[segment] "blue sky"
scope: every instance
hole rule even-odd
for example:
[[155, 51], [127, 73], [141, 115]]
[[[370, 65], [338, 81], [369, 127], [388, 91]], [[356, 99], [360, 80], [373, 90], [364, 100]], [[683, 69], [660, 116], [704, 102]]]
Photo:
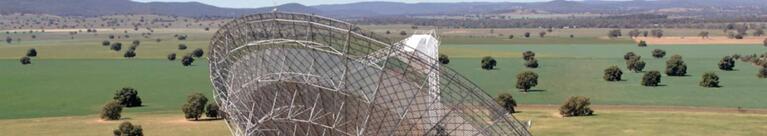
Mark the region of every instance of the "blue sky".
[[145, 2], [159, 1], [164, 2], [185, 2], [194, 1], [208, 4], [221, 7], [240, 8], [249, 8], [266, 7], [288, 3], [300, 3], [306, 5], [334, 4], [349, 3], [368, 1], [381, 1], [404, 2], [410, 3], [425, 2], [530, 2], [551, 1], [549, 0], [134, 0], [132, 1]]

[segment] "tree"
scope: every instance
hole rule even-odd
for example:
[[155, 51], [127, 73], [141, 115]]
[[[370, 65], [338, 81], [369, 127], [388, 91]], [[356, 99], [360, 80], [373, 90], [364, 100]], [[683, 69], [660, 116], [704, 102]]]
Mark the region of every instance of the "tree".
[[762, 67], [764, 68], [760, 68], [757, 74], [757, 77], [762, 78], [767, 78], [767, 67]]
[[391, 34], [392, 33], [388, 30], [384, 33], [387, 35]]
[[614, 65], [604, 70], [604, 74], [603, 78], [607, 81], [619, 81], [623, 80], [621, 78], [623, 73], [621, 69], [617, 66]]
[[640, 47], [647, 47], [647, 45], [646, 41], [643, 40], [639, 42], [638, 45]]
[[183, 105], [182, 110], [185, 114], [185, 118], [188, 119], [192, 119], [197, 120], [200, 118], [204, 111], [206, 104], [208, 100], [205, 96], [200, 93], [195, 93], [187, 97], [187, 103]]
[[687, 67], [686, 63], [683, 61], [681, 56], [679, 55], [675, 55], [671, 57], [672, 58], [665, 63], [667, 63], [666, 70], [666, 74], [669, 76], [684, 76], [686, 75]]
[[539, 66], [537, 59], [533, 58], [531, 60], [527, 60], [524, 65], [528, 68], [538, 68]]
[[611, 38], [617, 38], [622, 36], [622, 33], [620, 29], [613, 29], [615, 30], [610, 30], [608, 33], [608, 37]]
[[537, 86], [538, 82], [538, 77], [539, 77], [536, 73], [529, 71], [524, 71], [526, 72], [522, 72], [517, 75], [517, 79], [516, 88], [521, 90], [524, 92], [528, 92], [530, 88]]
[[168, 60], [173, 61], [176, 59], [176, 53], [170, 53], [167, 57]]
[[22, 65], [26, 65], [31, 64], [31, 58], [26, 56], [22, 57], [22, 59], [21, 57], [20, 62]]
[[628, 33], [631, 38], [638, 37], [639, 37], [639, 36], [641, 32], [637, 29], [633, 29], [635, 30], [629, 31], [629, 33]]
[[121, 118], [121, 114], [123, 107], [119, 102], [115, 101], [109, 101], [103, 106], [100, 114], [100, 118], [106, 120], [118, 120]]
[[221, 114], [222, 115], [220, 110], [218, 104], [211, 102], [206, 107], [205, 111], [206, 117], [214, 118], [218, 118]]
[[543, 38], [547, 33], [543, 31], [539, 33], [540, 38]]
[[624, 60], [628, 60], [635, 56], [638, 56], [633, 52], [629, 52], [624, 55]]
[[659, 86], [659, 84], [661, 81], [661, 77], [662, 77], [659, 71], [650, 71], [644, 74], [646, 75], [643, 76], [641, 84], [644, 86], [648, 86], [652, 87]]
[[128, 122], [122, 122], [117, 129], [113, 130], [113, 134], [116, 136], [143, 136], [143, 130], [141, 126], [139, 125], [133, 125], [132, 123]]
[[700, 37], [704, 39], [709, 38], [709, 32], [705, 31], [701, 32], [697, 35]]
[[440, 54], [438, 58], [438, 60], [440, 63], [441, 64], [449, 64], [450, 60], [447, 55], [441, 54]]
[[487, 57], [483, 57], [483, 59], [481, 61], [481, 68], [486, 70], [490, 70], [494, 69], [495, 65], [496, 67], [497, 61], [495, 59], [489, 56], [485, 56]]
[[530, 32], [525, 32], [524, 35], [525, 38], [530, 38], [530, 34], [531, 36]]
[[195, 49], [192, 53], [193, 56], [197, 58], [202, 57], [204, 54], [203, 50], [200, 48], [196, 48], [198, 49]]
[[719, 65], [719, 69], [722, 70], [728, 71], [732, 71], [735, 65], [735, 59], [729, 56], [724, 56], [720, 61], [718, 65]]
[[138, 95], [138, 91], [133, 88], [128, 87], [124, 87], [123, 89], [117, 90], [113, 98], [115, 101], [119, 102], [119, 104], [124, 106], [127, 107], [134, 107], [141, 106], [142, 104], [141, 98]]
[[132, 40], [132, 45], [136, 46], [140, 45], [140, 41], [138, 40], [134, 40], [133, 42]]
[[561, 115], [564, 117], [579, 116], [588, 116], [593, 115], [594, 111], [589, 107], [591, 103], [589, 98], [581, 96], [572, 96], [567, 99], [561, 106], [559, 110]]
[[403, 31], [401, 31], [400, 34], [402, 36], [406, 36], [407, 34], [407, 32]]
[[10, 37], [6, 37], [6, 43], [11, 44], [13, 39]]
[[102, 41], [102, 46], [109, 46], [111, 44], [110, 41], [104, 40], [106, 41]]
[[511, 94], [507, 93], [503, 93], [496, 97], [495, 101], [509, 113], [511, 114], [516, 113], [515, 106], [516, 108], [517, 104], [515, 100], [513, 98]]
[[754, 33], [753, 32], [753, 36], [763, 36], [765, 33], [763, 29], [756, 29]]
[[513, 39], [514, 37], [513, 33], [512, 35], [511, 33], [508, 38], [509, 39]]
[[659, 49], [654, 49], [652, 52], [652, 56], [656, 58], [662, 58], [666, 55], [666, 51]]
[[629, 56], [629, 60], [626, 61], [627, 67], [628, 70], [630, 71], [637, 72], [641, 72], [644, 68], [646, 64], [645, 62], [641, 60], [641, 56], [635, 55], [633, 56]]
[[194, 62], [194, 58], [192, 56], [188, 55], [187, 55], [183, 57], [181, 61], [183, 66], [189, 66]]
[[664, 34], [663, 30], [659, 29], [654, 29], [656, 30], [651, 30], [651, 35], [657, 38], [661, 38], [665, 35]]
[[114, 42], [116, 43], [112, 43], [112, 46], [111, 44], [110, 49], [116, 51], [120, 51], [122, 48], [122, 44], [119, 42]]
[[179, 44], [178, 49], [181, 50], [186, 50], [188, 48], [186, 44]]
[[129, 50], [125, 52], [124, 57], [127, 58], [132, 58], [136, 56], [135, 49], [129, 49]]
[[531, 60], [535, 58], [535, 53], [531, 51], [524, 51], [522, 55], [524, 60], [528, 61]]
[[35, 57], [37, 56], [37, 52], [35, 48], [32, 48], [28, 50], [26, 54], [27, 57]]
[[720, 87], [719, 84], [719, 78], [715, 73], [711, 72], [707, 73], [705, 73], [702, 77], [702, 81], [700, 82], [700, 86], [707, 87], [707, 88], [711, 88]]

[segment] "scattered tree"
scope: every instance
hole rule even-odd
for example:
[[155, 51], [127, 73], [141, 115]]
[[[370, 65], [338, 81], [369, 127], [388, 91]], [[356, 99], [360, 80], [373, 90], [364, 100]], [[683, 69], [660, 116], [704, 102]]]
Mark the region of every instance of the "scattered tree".
[[626, 61], [627, 67], [628, 70], [630, 71], [637, 72], [641, 72], [644, 68], [646, 64], [645, 62], [641, 60], [641, 56], [635, 55], [633, 56], [628, 56], [630, 57], [629, 60]]
[[617, 38], [622, 36], [622, 33], [620, 29], [613, 29], [615, 30], [610, 30], [608, 33], [608, 37], [611, 38]]
[[450, 61], [447, 55], [441, 54], [440, 54], [438, 58], [438, 61], [442, 64], [449, 64]]
[[700, 82], [700, 86], [707, 87], [707, 88], [711, 88], [720, 87], [719, 84], [719, 78], [715, 73], [711, 72], [707, 73], [705, 73], [702, 77], [702, 81]]
[[170, 53], [167, 57], [168, 60], [173, 61], [176, 59], [176, 53]]
[[6, 43], [11, 44], [13, 39], [10, 37], [6, 37]]
[[544, 37], [547, 33], [542, 31], [542, 32], [539, 33], [539, 37], [541, 38], [545, 38]]
[[522, 55], [524, 60], [528, 61], [531, 60], [535, 58], [535, 53], [531, 51], [524, 51]]
[[143, 136], [143, 130], [141, 126], [139, 125], [134, 125], [129, 122], [122, 122], [117, 129], [113, 130], [113, 134], [116, 136]]
[[192, 119], [197, 120], [201, 117], [204, 112], [205, 107], [208, 100], [205, 96], [200, 93], [195, 93], [187, 97], [187, 103], [183, 105], [182, 110], [185, 114], [185, 118], [188, 119]]
[[659, 29], [654, 29], [656, 30], [651, 30], [651, 35], [657, 38], [661, 38], [665, 35], [664, 34], [663, 30]]
[[119, 42], [115, 42], [114, 44], [113, 42], [110, 48], [111, 50], [116, 51], [120, 51], [122, 48], [122, 44]]
[[728, 71], [732, 71], [735, 66], [735, 62], [734, 58], [733, 58], [729, 56], [726, 56], [722, 58], [719, 63], [719, 69], [722, 70]]
[[767, 78], [767, 67], [763, 67], [762, 69], [761, 67], [757, 74], [757, 77], [762, 78]]
[[213, 118], [217, 118], [221, 115], [222, 115], [220, 110], [218, 104], [214, 103], [216, 102], [210, 102], [206, 107], [205, 111], [206, 117]]
[[513, 39], [514, 37], [513, 33], [512, 35], [511, 33], [508, 38], [509, 39]]
[[537, 59], [533, 58], [529, 60], [528, 59], [525, 63], [525, 66], [528, 68], [538, 68], [539, 66]]
[[648, 86], [652, 87], [659, 86], [659, 84], [661, 81], [661, 75], [659, 71], [650, 71], [646, 73], [645, 74], [642, 79], [642, 82], [641, 82], [643, 86]]
[[193, 56], [197, 58], [202, 57], [204, 54], [203, 50], [200, 48], [196, 48], [198, 49], [195, 49], [192, 53]]
[[511, 114], [516, 113], [515, 106], [516, 108], [517, 104], [515, 100], [513, 98], [511, 94], [507, 93], [503, 93], [496, 97], [495, 101], [509, 113]]
[[607, 81], [619, 81], [623, 80], [621, 78], [623, 73], [621, 69], [617, 66], [610, 66], [610, 67], [604, 70], [604, 74], [603, 78]]
[[126, 107], [134, 107], [141, 106], [142, 104], [141, 98], [138, 95], [138, 91], [133, 88], [127, 87], [125, 87], [121, 89], [116, 91], [115, 96], [112, 98], [116, 101], [121, 105], [122, 105]]
[[634, 52], [629, 52], [624, 55], [624, 60], [628, 60], [627, 61], [632, 58], [632, 57], [637, 56]]
[[121, 114], [123, 107], [119, 102], [115, 101], [109, 101], [104, 105], [100, 114], [100, 118], [106, 120], [118, 120], [121, 118]]
[[531, 36], [530, 32], [525, 32], [524, 35], [525, 38], [530, 38], [530, 34]]
[[667, 63], [666, 70], [666, 74], [669, 76], [684, 76], [686, 75], [687, 67], [686, 63], [682, 60], [682, 56], [678, 55], [675, 55], [671, 57], [672, 58], [665, 63]]
[[753, 36], [763, 36], [765, 33], [763, 29], [756, 29], [754, 33], [753, 32]]
[[495, 59], [489, 56], [485, 56], [487, 57], [483, 57], [483, 59], [481, 61], [481, 68], [486, 70], [490, 70], [494, 69], [497, 63]]
[[191, 55], [187, 55], [183, 57], [181, 61], [183, 66], [192, 66], [190, 65], [194, 62], [194, 58]]
[[20, 62], [22, 65], [26, 65], [31, 64], [31, 58], [26, 56], [22, 57], [22, 59], [21, 57]]
[[659, 49], [654, 49], [652, 52], [652, 56], [656, 58], [662, 58], [666, 55], [666, 51]]
[[32, 48], [28, 50], [26, 54], [27, 57], [35, 57], [37, 56], [37, 52], [35, 48]]
[[767, 38], [763, 41], [763, 45], [767, 47]]
[[538, 76], [536, 73], [529, 71], [524, 71], [526, 72], [522, 72], [517, 75], [517, 79], [516, 88], [521, 90], [524, 92], [528, 92], [530, 88], [537, 86], [538, 82]]
[[589, 107], [591, 103], [590, 104], [590, 99], [585, 97], [579, 96], [575, 96], [573, 97], [569, 97], [565, 102], [559, 109], [560, 113], [563, 117], [580, 116], [588, 116], [593, 115], [594, 111]]
[[188, 48], [186, 44], [179, 44], [178, 49], [181, 50], [186, 50]]
[[129, 49], [129, 50], [125, 52], [124, 57], [127, 58], [132, 58], [136, 56], [135, 49]]
[[709, 38], [709, 32], [705, 31], [701, 32], [697, 35], [703, 39]]
[[109, 46], [111, 44], [110, 41], [104, 40], [106, 41], [102, 41], [102, 46]]
[[136, 45], [134, 46], [140, 45], [140, 41], [138, 40], [134, 40], [133, 42], [132, 40], [132, 45]]
[[640, 47], [647, 47], [647, 45], [646, 41], [643, 40], [639, 42], [638, 45]]
[[403, 31], [401, 31], [400, 34], [402, 36], [406, 36], [407, 34], [407, 32]]

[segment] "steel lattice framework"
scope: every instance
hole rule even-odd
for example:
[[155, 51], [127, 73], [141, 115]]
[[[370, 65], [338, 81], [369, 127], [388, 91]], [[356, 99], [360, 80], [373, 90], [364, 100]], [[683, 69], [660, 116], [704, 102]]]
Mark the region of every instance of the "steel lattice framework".
[[[242, 136], [263, 135], [423, 135], [530, 135], [526, 128], [498, 105], [490, 97], [474, 84], [451, 69], [438, 65], [433, 58], [424, 58], [422, 51], [406, 52], [402, 42], [393, 42], [372, 32], [363, 30], [352, 24], [328, 18], [305, 14], [274, 12], [246, 16], [227, 23], [215, 34], [211, 42], [209, 58], [211, 80], [215, 90], [215, 100], [226, 114], [226, 121], [234, 135]], [[439, 81], [428, 80], [437, 73]]]

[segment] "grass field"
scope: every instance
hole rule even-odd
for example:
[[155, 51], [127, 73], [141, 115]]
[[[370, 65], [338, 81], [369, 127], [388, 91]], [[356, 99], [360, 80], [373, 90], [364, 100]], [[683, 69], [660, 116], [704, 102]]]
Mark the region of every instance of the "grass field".
[[[554, 115], [555, 111], [542, 109], [534, 110], [520, 109], [523, 111], [514, 115], [521, 120], [533, 120], [533, 126], [530, 130], [534, 135], [555, 136], [577, 136], [610, 135], [685, 135], [693, 136], [706, 135], [728, 136], [743, 135], [767, 135], [767, 115], [727, 113], [700, 113], [678, 112], [646, 112], [594, 109], [598, 112], [595, 116], [585, 117], [563, 118]], [[135, 124], [142, 125], [145, 135], [190, 136], [229, 135], [229, 131], [222, 120], [190, 122], [184, 120], [180, 113], [168, 112], [150, 112], [148, 113], [129, 113], [125, 115], [128, 119], [120, 121], [100, 121], [96, 115], [64, 117], [0, 120], [0, 132], [9, 135], [46, 135], [69, 136], [97, 136], [110, 135], [112, 130], [118, 126], [122, 121], [129, 121]]]

